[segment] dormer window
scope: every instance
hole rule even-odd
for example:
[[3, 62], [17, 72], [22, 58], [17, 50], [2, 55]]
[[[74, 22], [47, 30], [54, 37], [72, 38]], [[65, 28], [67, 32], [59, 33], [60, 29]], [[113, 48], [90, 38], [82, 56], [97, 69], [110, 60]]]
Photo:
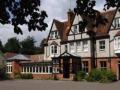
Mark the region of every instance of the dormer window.
[[118, 17], [114, 19], [112, 23], [111, 29], [115, 29], [120, 28], [120, 17]]
[[59, 37], [58, 31], [51, 31], [50, 35], [50, 39], [58, 39]]
[[74, 34], [77, 34], [78, 33], [77, 26], [76, 24], [74, 27], [73, 25], [73, 29], [75, 30], [73, 30]]

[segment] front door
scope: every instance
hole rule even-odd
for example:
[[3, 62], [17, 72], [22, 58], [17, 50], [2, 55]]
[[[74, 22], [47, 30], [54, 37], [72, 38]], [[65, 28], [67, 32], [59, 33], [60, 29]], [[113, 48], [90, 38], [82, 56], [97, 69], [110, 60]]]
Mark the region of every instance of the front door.
[[69, 78], [70, 74], [70, 59], [68, 58], [64, 58], [63, 61], [63, 77], [65, 78]]

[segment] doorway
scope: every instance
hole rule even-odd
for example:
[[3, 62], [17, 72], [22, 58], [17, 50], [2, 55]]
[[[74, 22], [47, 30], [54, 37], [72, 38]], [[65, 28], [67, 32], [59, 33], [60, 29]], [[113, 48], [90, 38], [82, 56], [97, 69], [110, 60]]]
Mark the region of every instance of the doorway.
[[63, 78], [69, 78], [70, 76], [70, 59], [68, 58], [64, 58], [63, 61]]
[[118, 65], [118, 78], [120, 81], [120, 62]]

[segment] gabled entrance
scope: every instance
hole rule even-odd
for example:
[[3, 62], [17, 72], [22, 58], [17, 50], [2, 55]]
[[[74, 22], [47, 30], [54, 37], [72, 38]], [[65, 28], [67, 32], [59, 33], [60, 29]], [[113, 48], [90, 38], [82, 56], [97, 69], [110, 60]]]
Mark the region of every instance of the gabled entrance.
[[[81, 71], [81, 58], [73, 55], [69, 53], [65, 52], [58, 57], [56, 57], [52, 58], [53, 62], [55, 60], [59, 60], [59, 72], [61, 73], [58, 73], [64, 77], [62, 78], [73, 78], [71, 77], [75, 75], [73, 74], [76, 74], [80, 69]], [[54, 69], [56, 65], [53, 65], [53, 67]]]

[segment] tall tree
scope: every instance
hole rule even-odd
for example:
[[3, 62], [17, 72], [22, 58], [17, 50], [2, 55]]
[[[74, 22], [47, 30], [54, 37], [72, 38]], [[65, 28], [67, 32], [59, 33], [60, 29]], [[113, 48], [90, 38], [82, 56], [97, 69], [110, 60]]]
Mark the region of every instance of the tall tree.
[[[104, 24], [104, 25], [109, 22], [108, 21], [106, 18], [102, 17], [102, 16], [98, 10], [94, 9], [94, 8], [96, 4], [96, 0], [76, 0], [76, 4], [77, 3], [75, 10], [74, 8], [75, 13], [81, 15], [83, 19], [83, 21], [80, 21], [79, 24], [80, 30], [81, 32], [84, 31], [85, 27], [89, 27], [89, 26], [93, 28], [96, 27], [98, 27], [99, 24]], [[91, 68], [96, 68], [95, 53], [95, 42], [96, 42], [95, 38], [96, 34], [93, 30], [90, 30], [87, 32], [90, 37], [91, 45]], [[105, 4], [103, 8], [105, 11], [111, 8], [112, 6], [112, 8], [116, 8], [117, 11], [119, 9], [120, 12], [120, 0], [105, 0]]]
[[34, 54], [35, 50], [35, 48], [36, 48], [34, 44], [35, 42], [34, 38], [29, 36], [27, 38], [21, 42], [21, 53], [26, 54]]
[[4, 47], [6, 51], [6, 52], [10, 52], [19, 53], [20, 45], [19, 44], [19, 40], [15, 37], [9, 39], [8, 40]]
[[41, 31], [46, 29], [47, 25], [44, 21], [47, 16], [46, 12], [43, 10], [44, 11], [40, 10], [40, 4], [41, 6], [40, 0], [0, 0], [0, 23], [5, 24], [10, 24], [14, 26], [14, 32], [18, 34], [21, 33], [19, 34], [23, 34], [21, 28], [20, 29], [19, 25], [23, 25], [24, 24], [28, 26], [28, 30], [30, 31], [33, 30], [37, 30]]

